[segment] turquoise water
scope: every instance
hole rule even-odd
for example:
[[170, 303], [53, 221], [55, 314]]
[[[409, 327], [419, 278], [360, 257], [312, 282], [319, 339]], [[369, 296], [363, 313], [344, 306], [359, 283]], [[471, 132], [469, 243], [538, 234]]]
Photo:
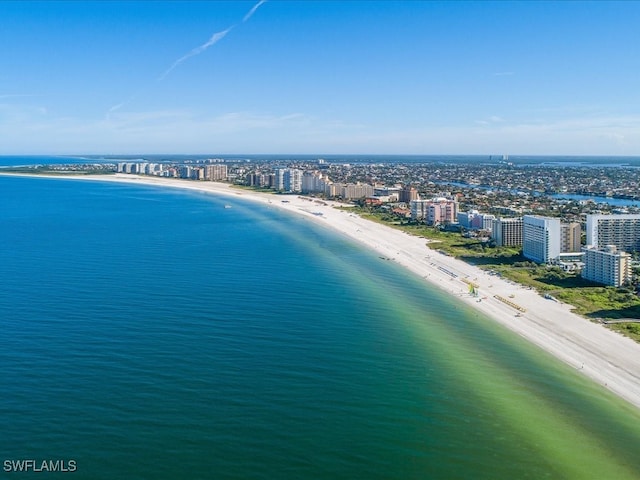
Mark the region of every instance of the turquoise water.
[[0, 377], [4, 384], [0, 400], [0, 460], [75, 460], [77, 478], [374, 479], [597, 479], [639, 479], [640, 413], [582, 376], [396, 266], [303, 219], [238, 200], [225, 210], [226, 199], [198, 193], [78, 181], [0, 177], [0, 281]]

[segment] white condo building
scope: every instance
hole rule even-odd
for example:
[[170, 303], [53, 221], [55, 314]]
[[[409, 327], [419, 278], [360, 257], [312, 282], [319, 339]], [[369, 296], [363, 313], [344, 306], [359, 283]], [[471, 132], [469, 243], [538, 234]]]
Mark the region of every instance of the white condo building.
[[496, 218], [494, 215], [490, 214], [482, 214], [478, 217], [480, 217], [481, 223], [478, 227], [484, 230], [492, 230], [493, 222]]
[[472, 210], [468, 212], [458, 212], [457, 219], [459, 225], [465, 228], [472, 228], [472, 220], [481, 214], [476, 210]]
[[296, 169], [284, 168], [284, 169], [275, 169], [275, 189], [288, 192], [300, 192], [302, 189], [302, 170]]
[[607, 215], [597, 214], [599, 215], [587, 215], [586, 228], [586, 244], [591, 245], [597, 248], [602, 248], [608, 245], [615, 245], [618, 249], [626, 251], [640, 251], [640, 214], [629, 214]]
[[617, 250], [616, 245], [608, 245], [603, 249], [599, 249], [594, 246], [588, 246], [583, 249], [584, 254], [584, 266], [581, 274], [583, 278], [598, 283], [611, 286], [618, 287], [627, 283], [630, 279], [630, 254]]
[[328, 178], [324, 174], [316, 172], [305, 171], [302, 176], [302, 182], [301, 187], [302, 193], [325, 193], [326, 187], [330, 182]]
[[472, 210], [468, 212], [458, 212], [457, 217], [458, 223], [463, 227], [476, 230], [479, 229], [488, 230], [492, 230], [493, 221], [496, 217], [490, 214], [484, 214], [480, 213], [476, 210]]
[[559, 218], [555, 218], [530, 215], [523, 216], [523, 232], [522, 236], [523, 256], [537, 263], [547, 263], [558, 258], [561, 252], [561, 222]]

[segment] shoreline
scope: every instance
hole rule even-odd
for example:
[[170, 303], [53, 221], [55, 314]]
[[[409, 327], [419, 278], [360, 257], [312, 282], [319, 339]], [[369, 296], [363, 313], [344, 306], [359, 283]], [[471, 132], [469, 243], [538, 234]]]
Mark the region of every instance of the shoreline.
[[[571, 312], [571, 306], [543, 298], [535, 291], [501, 278], [489, 274], [477, 267], [426, 247], [428, 240], [360, 217], [356, 214], [332, 208], [342, 204], [328, 200], [316, 203], [314, 198], [295, 195], [282, 195], [233, 189], [230, 184], [214, 182], [202, 182], [124, 174], [67, 176], [0, 173], [4, 176], [110, 182], [198, 191], [261, 203], [306, 217], [318, 225], [324, 225], [375, 252], [382, 258], [392, 261], [421, 277], [424, 281], [450, 294], [549, 353], [636, 407], [640, 409], [640, 344], [622, 335]], [[469, 293], [470, 284], [477, 286], [480, 295], [476, 298]]]

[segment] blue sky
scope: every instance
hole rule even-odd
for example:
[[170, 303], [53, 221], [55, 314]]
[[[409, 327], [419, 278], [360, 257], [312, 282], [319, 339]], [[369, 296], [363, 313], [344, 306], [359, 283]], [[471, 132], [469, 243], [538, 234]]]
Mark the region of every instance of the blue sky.
[[176, 2], [48, 1], [0, 1], [0, 154], [246, 153], [507, 154], [640, 155], [640, 2], [590, 2], [290, 1]]

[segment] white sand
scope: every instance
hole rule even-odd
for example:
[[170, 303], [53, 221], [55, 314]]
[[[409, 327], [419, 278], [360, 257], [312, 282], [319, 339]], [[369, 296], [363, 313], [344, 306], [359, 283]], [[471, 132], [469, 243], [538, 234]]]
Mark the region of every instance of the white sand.
[[[455, 295], [470, 305], [553, 355], [634, 405], [640, 408], [640, 344], [572, 313], [569, 306], [552, 300], [545, 299], [534, 291], [495, 276], [491, 276], [480, 269], [427, 248], [425, 239], [363, 219], [354, 214], [333, 208], [336, 203], [327, 201], [325, 205], [293, 195], [282, 196], [235, 189], [228, 184], [125, 175], [109, 176], [88, 176], [62, 177], [68, 179], [108, 181], [161, 186], [202, 191], [264, 203], [307, 217], [313, 221], [334, 229], [373, 250], [383, 257], [391, 259], [433, 284]], [[479, 285], [480, 301], [469, 294], [469, 286], [463, 279]], [[495, 298], [495, 294], [527, 310], [518, 316], [518, 310]]]

